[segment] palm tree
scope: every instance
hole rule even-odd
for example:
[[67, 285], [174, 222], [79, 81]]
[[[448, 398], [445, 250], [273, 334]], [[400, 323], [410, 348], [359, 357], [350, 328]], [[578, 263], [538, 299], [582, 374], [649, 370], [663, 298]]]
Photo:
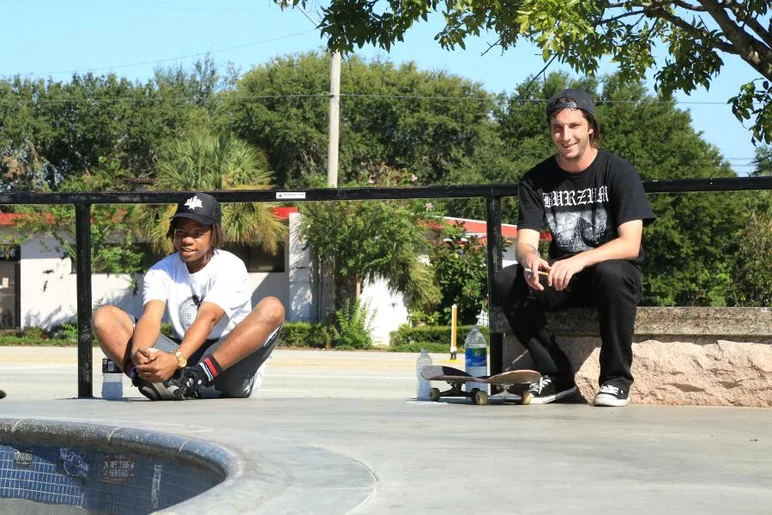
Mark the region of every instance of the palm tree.
[[[271, 178], [267, 159], [244, 142], [229, 135], [214, 135], [207, 131], [200, 131], [178, 140], [172, 141], [162, 147], [156, 171], [156, 178], [153, 188], [157, 190], [212, 191], [269, 189]], [[223, 228], [225, 237], [228, 242], [262, 247], [266, 251], [276, 253], [286, 233], [286, 227], [271, 211], [272, 203], [234, 203], [223, 205]], [[169, 253], [174, 249], [166, 236], [175, 205], [142, 206], [137, 215], [137, 230], [148, 240], [155, 251]]]

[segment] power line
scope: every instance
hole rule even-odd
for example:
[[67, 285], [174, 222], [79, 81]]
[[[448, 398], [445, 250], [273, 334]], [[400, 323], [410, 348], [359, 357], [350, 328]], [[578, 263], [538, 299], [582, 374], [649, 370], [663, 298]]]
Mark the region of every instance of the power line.
[[[201, 100], [187, 96], [175, 96], [173, 97], [146, 98], [122, 97], [103, 99], [90, 99], [86, 98], [68, 99], [36, 99], [33, 104], [110, 104], [124, 102], [143, 104], [144, 103], [167, 102], [184, 102], [197, 101]], [[230, 96], [229, 100], [233, 99], [242, 100], [264, 100], [279, 99], [312, 98], [329, 99], [329, 93], [318, 93], [316, 94], [298, 94], [239, 96]], [[0, 104], [13, 104], [20, 105], [29, 103], [29, 100], [17, 99], [0, 99]], [[223, 98], [214, 97], [210, 100], [217, 101], [223, 101]]]
[[[88, 69], [79, 73], [91, 73], [95, 71], [126, 68], [156, 64], [161, 64], [166, 62], [175, 61], [225, 52], [237, 49], [246, 48], [300, 36], [314, 32], [316, 32], [316, 29], [311, 29], [306, 31], [300, 32], [256, 42], [233, 46], [200, 53], [185, 55], [173, 58], [168, 58], [157, 60], [126, 64], [106, 66]], [[59, 71], [39, 73], [31, 72], [24, 74], [7, 75], [4, 77], [12, 77], [16, 75], [26, 77], [33, 75], [46, 76], [66, 74], [74, 74], [79, 72], [72, 70]]]
[[0, 0], [0, 3], [26, 5], [51, 5], [69, 7], [108, 8], [154, 10], [185, 11], [228, 12], [268, 12], [273, 10], [271, 9], [234, 8], [212, 7], [186, 7], [151, 5], [106, 4], [95, 3], [50, 1], [40, 0]]
[[[99, 99], [95, 98], [45, 99], [38, 98], [34, 100], [24, 99], [0, 99], [0, 104], [9, 105], [26, 105], [31, 103], [40, 105], [51, 104], [108, 104], [124, 102], [134, 103], [179, 102], [200, 101], [199, 98], [171, 96], [154, 98], [122, 97]], [[368, 99], [366, 98], [391, 100], [436, 101], [487, 102], [493, 100], [489, 97], [421, 95], [374, 94], [340, 93], [341, 99]], [[228, 95], [226, 100], [233, 101], [266, 100], [295, 99], [329, 99], [329, 93], [308, 93], [304, 94], [252, 95]], [[547, 100], [532, 99], [530, 100], [518, 100], [517, 103], [542, 104]], [[608, 101], [607, 104], [637, 104], [637, 101]], [[209, 100], [220, 102], [224, 101], [225, 97], [214, 97]], [[676, 105], [689, 105], [689, 102], [676, 102]], [[668, 103], [668, 101], [649, 101], [649, 103]], [[712, 104], [725, 105], [719, 101]], [[194, 54], [200, 56], [205, 54]]]
[[[340, 93], [341, 97], [354, 99], [363, 98], [406, 100], [476, 101], [492, 101], [493, 97], [467, 96], [416, 95], [351, 93]], [[152, 99], [148, 98], [124, 97], [118, 97], [107, 99], [64, 99], [60, 100], [48, 99], [35, 99], [34, 104], [59, 103], [114, 103], [123, 101], [141, 103], [150, 102], [199, 100], [188, 97], [164, 97]], [[329, 93], [307, 93], [303, 94], [251, 95], [229, 95], [227, 100], [244, 100], [312, 98], [329, 98]], [[514, 102], [521, 104], [544, 104], [548, 100], [538, 99], [519, 99]], [[9, 104], [27, 104], [31, 102], [26, 99], [0, 99], [0, 103]], [[619, 101], [604, 101], [603, 104], [625, 104], [638, 105], [641, 101], [629, 100], [621, 100]], [[725, 105], [725, 102], [676, 102], [676, 105], [706, 104], [715, 105]], [[175, 59], [167, 59], [160, 61], [154, 61], [146, 63], [130, 64], [104, 68], [114, 68], [156, 63]], [[671, 101], [647, 100], [646, 104], [665, 104]], [[207, 53], [184, 56], [180, 58], [208, 55]], [[68, 72], [52, 72], [56, 73], [70, 73]], [[254, 44], [247, 44], [242, 46], [249, 46]], [[87, 69], [84, 73], [92, 71]]]

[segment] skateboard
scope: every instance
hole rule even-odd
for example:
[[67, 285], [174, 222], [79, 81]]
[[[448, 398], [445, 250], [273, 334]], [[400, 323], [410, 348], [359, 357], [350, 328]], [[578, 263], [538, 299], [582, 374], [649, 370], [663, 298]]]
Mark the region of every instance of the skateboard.
[[430, 381], [445, 381], [452, 387], [448, 390], [442, 391], [434, 386], [430, 391], [430, 400], [437, 401], [443, 396], [458, 397], [469, 397], [476, 405], [484, 405], [488, 403], [488, 396], [487, 392], [474, 388], [468, 393], [461, 389], [465, 383], [472, 382], [488, 384], [500, 386], [504, 390], [510, 391], [520, 396], [522, 404], [530, 404], [531, 395], [528, 391], [528, 386], [532, 383], [539, 381], [541, 376], [539, 372], [532, 370], [521, 370], [507, 371], [496, 375], [476, 377], [456, 368], [444, 366], [428, 366], [421, 369], [422, 377]]

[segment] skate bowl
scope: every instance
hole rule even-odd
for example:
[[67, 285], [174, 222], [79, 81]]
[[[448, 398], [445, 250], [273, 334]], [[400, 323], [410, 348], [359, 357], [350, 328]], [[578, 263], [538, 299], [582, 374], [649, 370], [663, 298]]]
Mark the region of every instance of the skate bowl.
[[[241, 473], [240, 459], [222, 447], [194, 439], [153, 431], [73, 422], [19, 419], [0, 419], [0, 513], [47, 514], [99, 514], [110, 513], [133, 514], [163, 512], [173, 506], [173, 512], [184, 513], [187, 507], [206, 511], [207, 497], [199, 494], [225, 489]], [[209, 497], [214, 511], [218, 495]]]

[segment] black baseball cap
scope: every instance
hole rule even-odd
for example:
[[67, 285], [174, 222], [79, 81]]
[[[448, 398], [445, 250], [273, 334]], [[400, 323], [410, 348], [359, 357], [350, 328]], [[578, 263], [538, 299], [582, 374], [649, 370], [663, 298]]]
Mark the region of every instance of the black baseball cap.
[[218, 201], [211, 195], [204, 193], [196, 192], [177, 205], [176, 213], [171, 218], [187, 218], [195, 220], [206, 225], [212, 225], [221, 223], [221, 207]]
[[553, 95], [547, 104], [546, 114], [549, 121], [556, 112], [568, 108], [580, 109], [595, 118], [595, 112], [594, 103], [589, 94], [584, 91], [576, 89], [565, 89]]

